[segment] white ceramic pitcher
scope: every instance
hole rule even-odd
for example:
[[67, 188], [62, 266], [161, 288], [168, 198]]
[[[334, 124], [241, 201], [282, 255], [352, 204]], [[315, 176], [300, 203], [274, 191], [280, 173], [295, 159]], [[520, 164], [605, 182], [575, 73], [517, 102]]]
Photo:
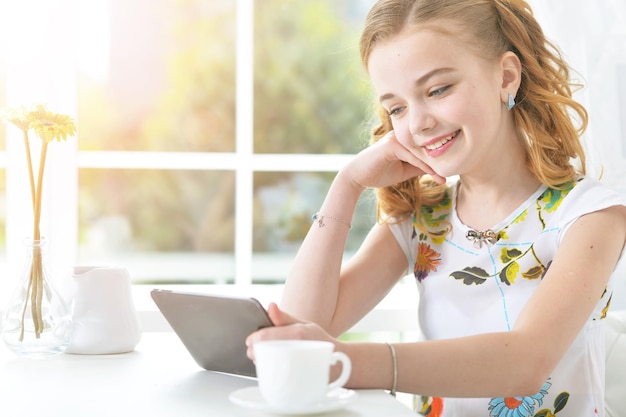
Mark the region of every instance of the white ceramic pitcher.
[[126, 269], [115, 267], [87, 266], [75, 266], [72, 274], [74, 289], [73, 330], [71, 339], [66, 353], [83, 354], [113, 354], [133, 351], [141, 337], [140, 323], [135, 309], [131, 291], [130, 276]]

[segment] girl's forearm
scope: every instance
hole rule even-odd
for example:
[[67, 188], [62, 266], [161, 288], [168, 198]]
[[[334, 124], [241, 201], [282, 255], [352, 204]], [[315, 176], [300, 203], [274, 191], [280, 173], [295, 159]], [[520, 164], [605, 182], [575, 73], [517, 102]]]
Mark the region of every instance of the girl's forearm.
[[280, 307], [300, 319], [312, 321], [328, 328], [335, 310], [338, 294], [340, 273], [345, 246], [356, 204], [363, 189], [351, 181], [341, 170], [335, 178], [323, 203], [319, 209], [318, 216], [312, 224], [295, 258], [287, 278]]
[[[397, 390], [421, 395], [444, 397], [501, 397], [525, 395], [533, 395], [539, 391], [555, 364], [547, 364], [539, 346], [528, 346], [524, 341], [525, 337], [514, 332], [477, 335], [463, 338], [435, 341], [394, 344], [396, 354], [397, 376]], [[352, 388], [367, 389], [391, 389], [393, 382], [393, 362], [390, 348], [384, 343], [338, 343], [336, 348], [348, 354], [352, 361], [352, 374], [347, 386]]]

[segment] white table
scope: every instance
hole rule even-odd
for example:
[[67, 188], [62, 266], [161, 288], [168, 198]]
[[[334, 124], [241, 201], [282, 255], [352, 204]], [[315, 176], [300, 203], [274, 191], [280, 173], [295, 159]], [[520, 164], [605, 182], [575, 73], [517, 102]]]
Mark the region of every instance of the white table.
[[[255, 380], [205, 371], [198, 367], [173, 332], [144, 333], [136, 351], [127, 354], [113, 355], [75, 355], [65, 354], [39, 359], [17, 357], [0, 342], [0, 416], [39, 417], [153, 417], [238, 416], [245, 417], [270, 415], [263, 412], [234, 405], [227, 398], [233, 390], [255, 385]], [[324, 414], [325, 417], [383, 416], [388, 417], [416, 416], [411, 410], [383, 391], [377, 390], [360, 390], [358, 400], [344, 409]]]

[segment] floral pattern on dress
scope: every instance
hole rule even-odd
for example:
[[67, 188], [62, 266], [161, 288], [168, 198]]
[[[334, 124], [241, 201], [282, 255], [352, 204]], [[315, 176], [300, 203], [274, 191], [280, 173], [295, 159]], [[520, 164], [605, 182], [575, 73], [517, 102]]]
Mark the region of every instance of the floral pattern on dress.
[[[605, 319], [608, 312], [609, 311], [612, 299], [612, 291], [608, 296], [608, 298], [605, 305], [602, 309], [600, 314], [599, 319]], [[606, 295], [607, 297], [608, 292], [606, 288], [601, 297], [601, 299], [604, 299]], [[596, 318], [593, 319], [596, 320]]]
[[[571, 182], [563, 185], [562, 189], [547, 188], [536, 201], [536, 208], [538, 217], [542, 225], [542, 230], [545, 230], [545, 221], [542, 212], [552, 213], [558, 209], [563, 199], [574, 187], [576, 182]], [[581, 181], [583, 179], [579, 179], [577, 182]]]
[[418, 247], [417, 256], [414, 268], [414, 274], [416, 279], [420, 282], [428, 276], [429, 272], [436, 271], [441, 262], [441, 256], [438, 252], [431, 248], [431, 246], [423, 242], [419, 242]]
[[427, 417], [442, 417], [444, 403], [443, 398], [437, 397], [420, 396], [415, 398], [415, 402], [414, 407], [415, 411], [420, 415]]
[[[536, 394], [532, 396], [520, 397], [492, 398], [489, 404], [489, 417], [539, 417], [540, 414], [534, 414], [535, 407], [542, 407], [544, 395], [547, 395], [552, 384], [547, 380], [540, 391]], [[554, 414], [562, 409], [567, 402], [569, 395], [564, 395], [562, 400], [557, 404], [555, 400], [555, 409]], [[546, 417], [551, 414], [542, 414], [540, 415]], [[551, 412], [548, 410], [541, 410], [544, 411]], [[557, 399], [561, 398], [561, 394]]]
[[[520, 280], [542, 280], [549, 268], [552, 260], [540, 259], [535, 251], [534, 242], [516, 242], [511, 240], [510, 236], [517, 236], [512, 231], [513, 227], [523, 227], [534, 219], [538, 221], [535, 227], [541, 232], [550, 232], [546, 229], [550, 215], [556, 211], [570, 191], [576, 186], [576, 180], [558, 189], [548, 188], [530, 205], [519, 213], [510, 223], [497, 233], [499, 239], [496, 245], [489, 247], [493, 268], [489, 272], [481, 266], [469, 265], [448, 275], [466, 285], [480, 285], [493, 278], [506, 286], [513, 286]], [[449, 230], [448, 219], [452, 206], [451, 194], [449, 189], [443, 199], [437, 206], [421, 207], [421, 220], [414, 217], [412, 239], [417, 240], [417, 251], [414, 268], [414, 273], [417, 281], [422, 282], [444, 262], [442, 253], [438, 252], [438, 246], [444, 244]], [[544, 397], [548, 396], [552, 384], [549, 378], [537, 394], [530, 396], [491, 398], [488, 404], [488, 417], [555, 417], [565, 409], [570, 396], [568, 392], [562, 392], [556, 396], [551, 407], [542, 408], [544, 401]], [[444, 398], [423, 396], [415, 398], [415, 410], [420, 415], [428, 417], [438, 417], [443, 415]], [[604, 316], [610, 304], [610, 293], [607, 304], [601, 315]]]
[[425, 240], [430, 237], [434, 244], [441, 244], [445, 241], [445, 237], [449, 231], [448, 218], [452, 204], [452, 200], [450, 196], [450, 189], [447, 188], [442, 198], [436, 205], [428, 206], [425, 205], [421, 207], [419, 220], [415, 215], [413, 218], [413, 237], [417, 237], [418, 231], [421, 231], [420, 241]]
[[412, 239], [418, 238], [416, 260], [414, 266], [414, 275], [418, 282], [422, 282], [428, 275], [431, 271], [436, 271], [441, 262], [441, 257], [440, 253], [433, 249], [429, 241], [429, 237], [433, 244], [442, 244], [449, 229], [447, 221], [452, 203], [448, 189], [439, 203], [433, 206], [422, 206], [421, 211], [421, 225], [417, 216], [413, 216], [413, 230]]
[[[521, 277], [528, 280], [534, 280], [542, 278], [548, 269], [549, 264], [544, 264], [537, 256], [534, 250], [534, 243], [527, 246], [513, 243], [505, 243], [509, 239], [507, 231], [511, 225], [521, 224], [529, 218], [529, 210], [525, 209], [508, 225], [498, 233], [499, 238], [498, 242], [502, 247], [499, 254], [500, 265], [496, 265], [496, 272], [491, 274], [483, 268], [476, 266], [468, 266], [459, 271], [452, 272], [449, 276], [467, 285], [479, 285], [494, 277], [498, 277], [499, 281], [508, 286], [514, 284], [517, 278]], [[546, 230], [545, 213], [552, 213], [559, 207], [565, 197], [573, 188], [576, 183], [572, 182], [560, 189], [547, 188], [536, 200], [535, 205], [537, 215], [541, 225], [541, 231]], [[533, 261], [528, 269], [522, 271], [519, 261], [527, 256], [533, 256]]]

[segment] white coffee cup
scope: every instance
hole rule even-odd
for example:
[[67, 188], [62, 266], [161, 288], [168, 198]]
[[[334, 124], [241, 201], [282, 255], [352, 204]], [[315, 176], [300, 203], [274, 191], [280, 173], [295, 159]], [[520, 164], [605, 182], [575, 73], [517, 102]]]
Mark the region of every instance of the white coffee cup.
[[[348, 356], [341, 352], [334, 352], [334, 343], [323, 341], [299, 340], [274, 340], [270, 341], [260, 341], [253, 345], [259, 389], [262, 397], [270, 406], [287, 410], [293, 410], [302, 409], [323, 402], [328, 392], [345, 384], [351, 374], [351, 362]], [[330, 367], [338, 361], [342, 363], [341, 375], [334, 381], [329, 383]]]

